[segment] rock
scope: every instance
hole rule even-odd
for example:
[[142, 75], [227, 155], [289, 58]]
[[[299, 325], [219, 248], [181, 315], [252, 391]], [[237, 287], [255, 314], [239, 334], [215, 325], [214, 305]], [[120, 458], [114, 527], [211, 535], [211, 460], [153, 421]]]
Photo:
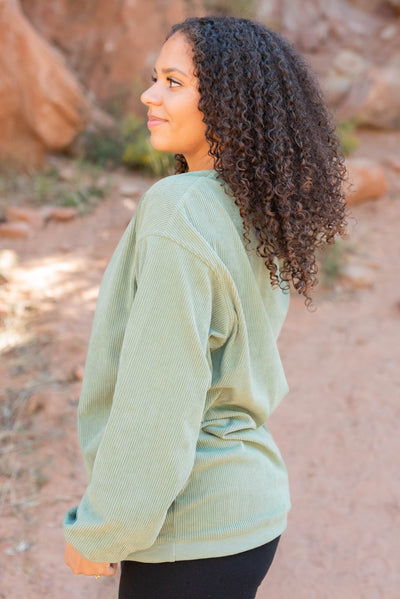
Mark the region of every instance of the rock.
[[400, 12], [400, 0], [387, 0], [388, 3], [395, 11]]
[[365, 71], [368, 66], [368, 63], [364, 57], [357, 53], [351, 50], [341, 50], [336, 56], [333, 61], [332, 66], [335, 72], [339, 74], [347, 77], [353, 80]]
[[400, 157], [396, 156], [390, 156], [392, 157], [387, 157], [385, 160], [385, 164], [390, 168], [396, 172], [400, 172]]
[[256, 16], [255, 16], [258, 21], [266, 24], [278, 30], [282, 29], [282, 0], [270, 0], [267, 2], [259, 2], [255, 3]]
[[[175, 0], [171, 3], [164, 0], [149, 0], [142, 2], [135, 0], [121, 0], [114, 2], [107, 0], [93, 0], [81, 3], [70, 0], [54, 0], [50, 3], [42, 0], [20, 0], [24, 12], [43, 37], [63, 50], [68, 58], [69, 64], [93, 96], [98, 99], [102, 106], [112, 108], [114, 113], [136, 112], [142, 114], [139, 96], [150, 79], [151, 68], [170, 25], [194, 14], [205, 14], [204, 2], [199, 0]], [[265, 0], [254, 4], [255, 18], [283, 32], [291, 40], [306, 50], [313, 52], [321, 45], [328, 44], [333, 37], [340, 41], [340, 47], [349, 46], [360, 43], [362, 52], [366, 45], [377, 40], [388, 19], [378, 5], [382, 4], [382, 0], [306, 0]], [[220, 5], [227, 5], [231, 3], [224, 1]]]
[[11, 0], [0, 0], [0, 29], [2, 33], [0, 37], [0, 158], [6, 163], [25, 168], [41, 166], [46, 151], [66, 148], [86, 125], [90, 116], [90, 106], [72, 73], [67, 68], [61, 56], [43, 39], [35, 31], [18, 8], [18, 3]]
[[369, 64], [359, 53], [349, 50], [341, 50], [336, 56], [327, 77], [323, 83], [323, 88], [328, 100], [331, 105], [337, 105], [345, 96], [350, 90], [355, 80], [368, 69]]
[[30, 397], [28, 402], [25, 408], [26, 416], [32, 416], [37, 413], [41, 411], [45, 408], [45, 401], [41, 393], [39, 392], [34, 394]]
[[292, 36], [296, 36], [301, 29], [309, 26], [318, 22], [322, 15], [321, 12], [320, 2], [315, 0], [305, 2], [301, 0], [287, 0], [279, 4], [283, 5], [281, 9], [282, 13], [281, 21], [281, 25], [284, 30]]
[[384, 171], [380, 165], [369, 159], [365, 158], [352, 158], [347, 160], [347, 166], [350, 184], [347, 195], [347, 202], [351, 205], [361, 203], [365, 201], [378, 199], [386, 193], [387, 189], [387, 182]]
[[374, 271], [370, 268], [366, 266], [359, 264], [348, 264], [342, 269], [341, 280], [342, 282], [346, 283], [354, 289], [361, 289], [370, 288], [374, 285], [376, 277]]
[[78, 381], [82, 381], [84, 377], [84, 367], [82, 366], [78, 366], [74, 371], [73, 373], [74, 379]]
[[383, 28], [380, 34], [380, 38], [385, 41], [391, 40], [397, 37], [399, 33], [398, 27], [394, 24], [392, 23]]
[[297, 44], [300, 50], [307, 52], [315, 52], [324, 44], [328, 37], [330, 29], [329, 21], [325, 20], [322, 20], [307, 27], [301, 28], [298, 33]]
[[[300, 0], [287, 0], [278, 2], [278, 10], [279, 18], [274, 18], [278, 30], [282, 31], [287, 39], [303, 52], [315, 53], [321, 46], [325, 45], [331, 32], [331, 21], [321, 4], [321, 0], [310, 0], [307, 2]], [[266, 2], [257, 4], [268, 4]]]
[[[371, 39], [371, 35], [375, 38], [377, 28], [382, 28], [382, 16], [377, 14], [379, 0], [337, 0], [333, 1], [321, 0], [280, 0], [279, 8], [278, 30], [289, 36], [289, 39], [297, 44], [302, 35], [302, 31], [318, 26], [321, 21], [327, 21], [329, 25], [328, 39], [322, 39], [320, 43], [325, 45], [335, 38], [340, 41], [340, 46], [352, 46], [364, 37]], [[264, 1], [256, 4], [269, 4], [275, 0]], [[362, 41], [365, 47], [365, 40]]]
[[322, 87], [326, 97], [327, 101], [331, 106], [335, 106], [341, 102], [345, 97], [351, 88], [352, 81], [348, 77], [331, 72], [326, 79], [322, 81]]
[[47, 2], [40, 0], [20, 0], [24, 12], [44, 38], [63, 50], [68, 58], [69, 65], [93, 96], [106, 106], [119, 113], [132, 112], [142, 109], [139, 97], [146, 84], [150, 84], [151, 70], [170, 25], [182, 20], [195, 10], [204, 11], [200, 1], [175, 0], [170, 2], [163, 0], [149, 0], [142, 2], [135, 0], [120, 0], [116, 2], [108, 0], [94, 0], [79, 2], [68, 0], [54, 0]]
[[68, 221], [74, 219], [78, 214], [77, 210], [72, 207], [68, 207], [46, 206], [46, 215], [48, 220], [64, 221]]
[[125, 197], [129, 197], [136, 196], [141, 194], [141, 191], [136, 184], [132, 183], [122, 183], [119, 187], [119, 194]]
[[6, 220], [9, 222], [20, 221], [28, 223], [34, 227], [39, 228], [44, 225], [44, 220], [43, 216], [40, 211], [27, 208], [20, 207], [14, 206], [8, 206], [5, 211], [6, 216]]
[[68, 221], [74, 219], [78, 214], [76, 208], [72, 207], [63, 207], [57, 206], [47, 205], [42, 207], [41, 214], [45, 221], [53, 220], [58, 221]]
[[116, 120], [112, 116], [97, 107], [93, 107], [91, 120], [88, 126], [88, 130], [93, 132], [100, 131], [107, 129], [113, 130], [118, 127]]
[[340, 119], [356, 117], [359, 122], [370, 126], [389, 130], [400, 129], [400, 60], [395, 59], [386, 67], [371, 66], [368, 70], [355, 80], [347, 97], [339, 108], [338, 115]]
[[27, 238], [29, 235], [31, 230], [28, 224], [24, 222], [8, 222], [6, 223], [0, 223], [0, 237], [19, 238]]
[[68, 165], [62, 165], [58, 170], [58, 174], [59, 178], [63, 181], [72, 182], [76, 179], [76, 171], [72, 166]]

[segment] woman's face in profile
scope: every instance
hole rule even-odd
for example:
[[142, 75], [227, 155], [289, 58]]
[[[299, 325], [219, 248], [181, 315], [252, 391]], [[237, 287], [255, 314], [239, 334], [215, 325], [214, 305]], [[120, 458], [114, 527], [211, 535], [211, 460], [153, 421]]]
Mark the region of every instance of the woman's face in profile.
[[203, 115], [198, 108], [198, 104], [200, 97], [198, 90], [198, 81], [193, 73], [194, 69], [191, 47], [184, 35], [178, 32], [168, 39], [164, 44], [155, 65], [153, 76], [154, 84], [141, 95], [141, 100], [148, 108], [148, 124], [151, 134], [150, 141], [154, 148], [160, 151], [173, 153], [184, 154], [190, 171], [207, 169], [213, 167], [213, 159], [208, 155], [209, 145], [205, 137], [206, 126], [203, 121]]

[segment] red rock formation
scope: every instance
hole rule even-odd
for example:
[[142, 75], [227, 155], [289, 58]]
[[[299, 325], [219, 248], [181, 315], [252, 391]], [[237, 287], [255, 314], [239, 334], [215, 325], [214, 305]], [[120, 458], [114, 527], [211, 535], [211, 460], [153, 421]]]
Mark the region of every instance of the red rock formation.
[[0, 223], [0, 237], [17, 238], [27, 238], [29, 235], [31, 230], [29, 226], [26, 222], [16, 221], [10, 222]]
[[378, 128], [390, 130], [400, 130], [400, 54], [384, 67], [373, 66], [354, 81], [349, 93], [339, 108], [339, 117], [343, 119], [355, 117], [363, 124]]
[[384, 171], [378, 163], [366, 158], [351, 158], [347, 160], [347, 166], [349, 177], [350, 188], [347, 195], [348, 204], [352, 205], [361, 203], [366, 201], [379, 199], [386, 193], [388, 186]]
[[[26, 15], [42, 35], [61, 50], [66, 57], [69, 65], [105, 108], [114, 111], [140, 109], [139, 96], [145, 85], [150, 83], [151, 70], [161, 45], [171, 25], [185, 18], [189, 3], [184, 0], [150, 0], [143, 2], [136, 0], [85, 0], [85, 2], [72, 2], [68, 0], [53, 0], [47, 3], [40, 0], [21, 0], [21, 4]], [[193, 0], [190, 4], [194, 6], [201, 3], [197, 0]]]
[[0, 160], [27, 167], [41, 166], [46, 150], [58, 150], [67, 147], [80, 131], [84, 129], [90, 115], [89, 105], [73, 75], [67, 68], [61, 56], [51, 48], [49, 44], [36, 33], [19, 9], [17, 2], [10, 0], [0, 0], [0, 113]]
[[[64, 148], [83, 129], [88, 117], [88, 106], [74, 78], [66, 68], [62, 58], [51, 47], [57, 47], [79, 79], [103, 108], [122, 113], [142, 110], [139, 94], [150, 81], [150, 73], [160, 46], [171, 24], [193, 14], [204, 14], [204, 0], [150, 0], [143, 2], [136, 0], [86, 0], [82, 2], [67, 0], [0, 0], [0, 125], [2, 134], [0, 140], [0, 159], [6, 155], [15, 161], [30, 166], [39, 165], [46, 150]], [[376, 67], [371, 87], [354, 83], [359, 74], [343, 70], [343, 52], [340, 58], [341, 70], [329, 84], [328, 94], [334, 108], [349, 107], [348, 116], [358, 116], [362, 106], [364, 122], [383, 127], [399, 127], [398, 84], [398, 64], [386, 71], [389, 60], [398, 50], [398, 29], [387, 0], [338, 0], [332, 4], [320, 0], [270, 0], [259, 3], [259, 17], [276, 26], [303, 51], [311, 53], [318, 66], [318, 56], [327, 53], [334, 57], [340, 46], [360, 55], [360, 60]], [[39, 36], [21, 13], [19, 2], [28, 19], [44, 39]], [[322, 71], [328, 67], [328, 60], [324, 58]]]
[[43, 227], [45, 221], [43, 216], [40, 211], [27, 207], [20, 207], [11, 205], [6, 207], [5, 214], [7, 222], [23, 222], [27, 223], [35, 228], [39, 228]]

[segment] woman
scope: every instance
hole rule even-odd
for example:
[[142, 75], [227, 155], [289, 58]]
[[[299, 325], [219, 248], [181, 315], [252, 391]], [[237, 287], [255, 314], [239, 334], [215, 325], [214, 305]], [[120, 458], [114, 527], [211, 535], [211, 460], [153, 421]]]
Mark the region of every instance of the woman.
[[206, 17], [189, 19], [173, 27], [155, 64], [153, 84], [141, 97], [148, 110], [151, 143], [156, 149], [177, 154], [177, 175], [161, 180], [145, 194], [107, 269], [100, 291], [86, 365], [78, 418], [79, 438], [90, 483], [79, 506], [68, 511], [64, 524], [67, 543], [65, 558], [75, 573], [110, 577], [121, 560], [120, 599], [248, 599], [254, 596], [271, 563], [290, 508], [287, 474], [280, 454], [264, 422], [288, 390], [276, 344], [287, 310], [289, 283], [311, 303], [310, 292], [316, 281], [315, 249], [344, 231], [343, 166], [333, 129], [313, 78], [299, 56], [277, 33], [251, 21], [234, 18]]

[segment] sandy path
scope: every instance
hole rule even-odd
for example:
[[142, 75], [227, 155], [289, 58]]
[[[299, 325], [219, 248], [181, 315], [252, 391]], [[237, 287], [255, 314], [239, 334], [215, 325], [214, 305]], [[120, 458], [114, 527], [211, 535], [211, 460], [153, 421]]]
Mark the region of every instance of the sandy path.
[[[398, 598], [400, 553], [398, 539], [400, 486], [398, 460], [400, 442], [398, 432], [400, 370], [398, 366], [400, 329], [399, 235], [400, 203], [397, 192], [392, 192], [379, 202], [362, 205], [353, 211], [357, 221], [352, 230], [353, 253], [372, 267], [376, 277], [372, 288], [319, 293], [316, 298], [317, 311], [310, 315], [295, 297], [279, 344], [291, 391], [271, 419], [270, 427], [286, 460], [290, 476], [293, 507], [290, 514], [288, 532], [283, 536], [273, 568], [258, 595], [259, 599], [383, 599]], [[73, 576], [63, 564], [62, 516], [66, 509], [77, 502], [86, 482], [76, 440], [75, 422], [80, 383], [73, 378], [73, 370], [83, 365], [99, 281], [106, 264], [134, 208], [134, 204], [115, 195], [99, 206], [94, 214], [64, 225], [51, 224], [28, 241], [1, 242], [3, 247], [14, 249], [20, 258], [6, 285], [13, 315], [9, 320], [9, 335], [15, 335], [15, 348], [2, 356], [0, 375], [9, 396], [22, 406], [19, 428], [3, 439], [0, 476], [3, 508], [0, 535], [0, 598], [115, 599], [118, 580], [97, 580]], [[138, 178], [138, 189], [144, 189], [149, 182]]]
[[394, 599], [400, 596], [399, 498], [400, 494], [399, 461], [400, 371], [399, 367], [400, 311], [400, 283], [393, 275], [399, 272], [400, 241], [398, 231], [400, 204], [399, 200], [384, 200], [360, 207], [355, 213], [359, 221], [356, 233], [359, 250], [378, 266], [374, 288], [361, 290], [332, 300], [320, 299], [316, 314], [305, 314], [298, 302], [294, 303], [281, 339], [281, 347], [291, 392], [271, 420], [271, 427], [282, 450], [290, 473], [293, 506], [288, 527], [272, 570], [259, 595], [260, 599], [271, 597], [282, 599]]

